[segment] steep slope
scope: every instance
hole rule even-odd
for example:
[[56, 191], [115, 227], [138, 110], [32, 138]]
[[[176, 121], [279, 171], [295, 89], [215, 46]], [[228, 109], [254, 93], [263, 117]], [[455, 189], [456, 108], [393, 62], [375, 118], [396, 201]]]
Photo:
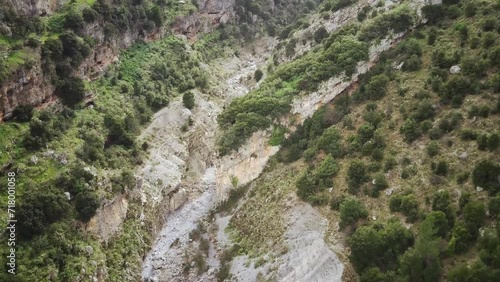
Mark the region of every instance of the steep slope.
[[[317, 90], [301, 89], [294, 81], [305, 73], [313, 73], [305, 78], [310, 82], [322, 67], [320, 61], [312, 68], [305, 61], [295, 67], [303, 72], [287, 67], [288, 76], [279, 71], [281, 66], [270, 76], [269, 88], [250, 94], [231, 105], [237, 112], [253, 113], [271, 122], [261, 123], [263, 129], [274, 123], [273, 135], [281, 131], [280, 150], [260, 177], [247, 188], [237, 192], [221, 207], [224, 226], [233, 243], [224, 242], [231, 254], [224, 264], [231, 265], [229, 273], [236, 277], [247, 267], [261, 273], [256, 280], [282, 279], [279, 258], [305, 256], [316, 251], [314, 243], [308, 244], [298, 253], [296, 247], [284, 248], [283, 237], [296, 227], [284, 220], [287, 214], [298, 212], [307, 215], [301, 204], [293, 203], [296, 194], [302, 201], [309, 202], [328, 222], [325, 240], [346, 265], [343, 276], [344, 281], [493, 281], [498, 278], [498, 229], [497, 218], [500, 181], [498, 87], [497, 41], [498, 37], [498, 4], [488, 1], [456, 2], [421, 8], [428, 24], [416, 26], [409, 34], [397, 34], [375, 42], [370, 49], [370, 61], [359, 63], [350, 81], [335, 77], [319, 84]], [[363, 24], [334, 34], [338, 38], [347, 33], [361, 39], [376, 36], [383, 28], [383, 19], [390, 21], [390, 13], [379, 14], [382, 5], [376, 4], [377, 13], [365, 19], [368, 9], [360, 9], [364, 15], [356, 17]], [[292, 116], [285, 111], [284, 117], [254, 107], [270, 93], [276, 93], [276, 102], [290, 103]], [[232, 149], [246, 142], [232, 138], [231, 132], [239, 130], [238, 124], [249, 121], [228, 116], [219, 121], [229, 130], [222, 138], [237, 140], [232, 143], [223, 140], [220, 145]], [[310, 61], [323, 54], [316, 52], [306, 58]], [[310, 219], [310, 226], [317, 226], [317, 220]], [[293, 125], [288, 132], [278, 128]], [[331, 281], [329, 275], [317, 281]], [[278, 100], [289, 94], [293, 99]], [[316, 266], [322, 266], [320, 254]], [[300, 275], [291, 280], [300, 280]]]
[[[2, 47], [7, 59], [2, 78], [4, 113], [14, 112], [11, 120], [0, 125], [1, 167], [3, 173], [17, 173], [17, 214], [18, 218], [17, 279], [28, 281], [40, 279], [60, 281], [135, 281], [141, 279], [141, 263], [168, 214], [202, 193], [206, 169], [218, 165], [213, 157], [216, 126], [214, 117], [224, 105], [225, 93], [237, 96], [247, 93], [238, 80], [256, 70], [252, 64], [227, 82], [206, 64], [218, 57], [233, 57], [241, 44], [266, 31], [272, 25], [275, 29], [314, 7], [314, 3], [300, 1], [276, 3], [262, 0], [258, 7], [248, 3], [213, 1], [186, 3], [167, 1], [76, 1], [51, 8], [50, 12], [27, 5], [20, 5], [7, 12], [2, 20]], [[101, 36], [103, 32], [126, 19], [119, 16], [143, 9], [156, 20], [150, 33], [133, 35], [145, 29], [144, 14], [139, 13], [139, 21], [128, 22], [116, 33]], [[195, 97], [195, 108], [191, 112], [180, 99], [191, 95]], [[80, 14], [91, 21], [79, 27], [71, 26]], [[31, 30], [31, 21], [49, 24], [45, 30]], [[242, 25], [226, 24], [215, 29], [220, 23], [231, 18]], [[140, 134], [142, 128], [148, 126], [155, 111], [159, 111], [150, 127]], [[35, 56], [28, 66], [24, 64], [26, 54]], [[2, 191], [1, 203], [7, 205], [7, 191]], [[238, 16], [218, 8], [237, 9]], [[260, 170], [265, 161], [254, 167]], [[32, 13], [39, 13], [40, 17], [30, 17]], [[37, 74], [25, 76], [33, 69]], [[96, 68], [100, 69], [94, 76], [91, 72]], [[230, 92], [225, 88], [239, 86]], [[231, 64], [242, 62], [238, 57]], [[1, 215], [4, 220], [8, 215], [3, 211]], [[163, 172], [173, 173], [168, 178]], [[13, 276], [1, 276], [7, 280]], [[10, 3], [1, 7], [9, 8]]]

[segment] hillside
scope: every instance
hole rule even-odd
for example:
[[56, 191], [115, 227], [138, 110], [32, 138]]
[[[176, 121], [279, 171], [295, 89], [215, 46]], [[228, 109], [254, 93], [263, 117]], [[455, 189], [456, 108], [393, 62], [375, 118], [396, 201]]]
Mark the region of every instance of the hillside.
[[[5, 269], [0, 280], [8, 281], [496, 281], [500, 275], [500, 229], [496, 223], [500, 214], [500, 44], [500, 3], [490, 0], [403, 1], [345, 0], [305, 1], [164, 1], [160, 0], [18, 1], [0, 0], [0, 106], [0, 167], [8, 187], [1, 192], [2, 220], [15, 219], [15, 250], [8, 249], [10, 230], [1, 234]], [[9, 273], [9, 254], [15, 253], [15, 275]]]

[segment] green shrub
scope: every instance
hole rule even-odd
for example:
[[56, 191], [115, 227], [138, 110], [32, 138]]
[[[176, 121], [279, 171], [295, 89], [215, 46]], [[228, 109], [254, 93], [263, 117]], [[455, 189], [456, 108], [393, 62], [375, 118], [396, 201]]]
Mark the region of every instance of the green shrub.
[[495, 38], [495, 34], [492, 32], [485, 32], [483, 35], [482, 40], [482, 44], [484, 49], [487, 49], [494, 45], [496, 39]]
[[313, 176], [309, 173], [305, 172], [300, 176], [296, 182], [297, 194], [302, 200], [307, 201], [308, 201], [310, 197], [320, 190], [316, 187], [316, 183], [313, 180]]
[[465, 225], [462, 221], [459, 221], [455, 223], [455, 224], [452, 231], [452, 236], [450, 240], [449, 241], [447, 249], [449, 251], [457, 254], [465, 252], [468, 248], [472, 240], [472, 238], [469, 232], [469, 231]]
[[427, 152], [427, 154], [431, 157], [433, 157], [439, 154], [439, 147], [437, 142], [433, 141], [430, 141], [426, 148]]
[[95, 214], [96, 210], [99, 206], [98, 196], [94, 193], [86, 191], [82, 192], [77, 194], [75, 198], [75, 207], [78, 215], [78, 219], [84, 222], [89, 221]]
[[97, 12], [93, 9], [88, 7], [84, 7], [82, 10], [82, 16], [86, 23], [91, 23], [97, 20], [98, 16], [99, 16]]
[[470, 173], [468, 172], [464, 172], [457, 174], [457, 179], [456, 177], [457, 184], [462, 184], [466, 182], [470, 176]]
[[368, 180], [367, 177], [366, 172], [366, 168], [365, 163], [359, 160], [354, 160], [350, 162], [348, 169], [347, 175], [348, 189], [351, 194], [355, 194], [358, 192], [361, 185]]
[[399, 209], [407, 218], [408, 222], [414, 222], [418, 219], [419, 213], [419, 204], [418, 202], [412, 194], [404, 196], [401, 199], [401, 205]]
[[31, 237], [43, 233], [49, 226], [49, 225], [65, 217], [70, 212], [70, 206], [67, 199], [62, 192], [54, 188], [54, 186], [49, 185], [46, 187], [31, 187], [30, 192], [23, 195], [18, 207], [16, 217], [19, 223], [19, 227], [17, 231], [22, 238], [30, 239]]
[[440, 211], [447, 215], [446, 216], [450, 224], [452, 224], [454, 220], [455, 216], [451, 201], [451, 197], [448, 191], [446, 191], [442, 190], [435, 193], [434, 194], [432, 198], [432, 210], [435, 211]]
[[75, 10], [76, 9], [71, 9], [70, 11], [65, 14], [64, 25], [65, 28], [76, 30], [82, 29], [84, 26], [84, 19], [79, 11]]
[[422, 8], [422, 12], [424, 16], [428, 21], [431, 24], [435, 23], [439, 20], [443, 18], [444, 18], [445, 12], [445, 11], [442, 5], [427, 5]]
[[473, 17], [476, 13], [476, 5], [473, 1], [469, 1], [465, 4], [464, 8], [464, 12], [467, 17]]
[[475, 186], [481, 187], [488, 191], [492, 194], [494, 194], [500, 191], [500, 184], [497, 179], [500, 174], [500, 165], [489, 160], [483, 160], [475, 164], [472, 174], [472, 180]]
[[478, 229], [481, 227], [486, 217], [486, 210], [484, 204], [476, 201], [472, 201], [464, 206], [462, 213], [465, 225], [469, 229], [469, 233], [473, 239], [478, 237], [479, 231]]
[[326, 29], [323, 27], [319, 27], [314, 33], [314, 40], [318, 43], [319, 43], [324, 39], [328, 37], [328, 33]]
[[388, 270], [395, 270], [397, 267], [398, 256], [404, 253], [414, 242], [413, 234], [400, 223], [396, 221], [391, 221], [384, 225], [367, 225], [359, 227], [348, 239], [348, 243], [351, 249], [350, 260], [358, 273], [362, 273], [365, 268], [372, 267], [381, 267]]
[[377, 38], [381, 38], [386, 36], [391, 29], [396, 33], [402, 32], [411, 27], [415, 21], [413, 13], [411, 9], [406, 5], [399, 5], [398, 7], [384, 14], [376, 16], [370, 23], [371, 24], [364, 25], [361, 31], [360, 39], [364, 41], [370, 41]]
[[338, 172], [339, 168], [337, 164], [331, 155], [328, 155], [314, 170], [313, 172], [314, 178], [318, 180], [323, 182], [326, 186], [330, 186], [333, 185], [332, 179], [331, 178]]
[[343, 150], [341, 142], [341, 135], [339, 131], [335, 128], [333, 127], [329, 127], [331, 128], [326, 129], [323, 133], [318, 140], [317, 147], [318, 145], [318, 149], [323, 150], [334, 157], [341, 157], [343, 154]]
[[82, 101], [85, 96], [85, 87], [83, 81], [78, 77], [71, 77], [64, 80], [61, 85], [58, 89], [57, 92], [63, 103], [68, 106], [72, 107]]
[[493, 218], [498, 218], [499, 215], [500, 217], [500, 195], [497, 195], [497, 196], [490, 198], [488, 204], [488, 209], [490, 216], [495, 217]]
[[474, 105], [472, 106], [471, 106], [468, 112], [468, 117], [469, 119], [475, 117], [482, 117], [484, 118], [489, 116], [490, 112], [491, 111], [489, 106], [485, 105], [477, 106], [479, 105]]
[[15, 108], [12, 113], [13, 119], [20, 122], [25, 122], [30, 121], [33, 116], [33, 106], [29, 105], [20, 105]]
[[449, 18], [454, 19], [458, 19], [456, 18], [460, 17], [462, 11], [461, 10], [457, 5], [451, 5], [446, 9], [446, 13]]
[[368, 216], [368, 212], [362, 203], [358, 200], [354, 198], [346, 198], [340, 205], [340, 227], [342, 228], [350, 225], [357, 222], [358, 220], [366, 218]]
[[449, 170], [447, 161], [442, 160], [435, 164], [434, 170], [433, 168], [435, 174], [438, 175], [445, 176], [447, 175]]
[[414, 119], [410, 118], [407, 118], [403, 124], [400, 129], [400, 133], [404, 135], [404, 138], [407, 143], [410, 143], [417, 139], [421, 136], [421, 132], [418, 124]]
[[497, 23], [497, 19], [494, 19], [496, 18], [490, 16], [483, 19], [481, 23], [483, 32], [484, 31], [492, 31], [496, 29]]
[[448, 221], [445, 214], [441, 211], [433, 211], [428, 214], [427, 215], [422, 225], [427, 224], [427, 223], [431, 225], [433, 230], [435, 233], [435, 235], [445, 238], [448, 233], [449, 229], [449, 226]]
[[392, 157], [388, 157], [385, 162], [384, 165], [384, 169], [383, 167], [384, 172], [387, 172], [393, 169], [397, 164], [396, 159]]
[[192, 110], [195, 104], [195, 98], [193, 93], [191, 92], [187, 92], [183, 94], [183, 103], [186, 108]]
[[389, 207], [391, 212], [399, 212], [401, 209], [401, 204], [403, 197], [402, 195], [394, 195], [393, 197], [392, 195], [389, 201]]
[[254, 74], [254, 77], [257, 82], [260, 81], [263, 76], [263, 74], [262, 70], [258, 69], [257, 69]]
[[493, 151], [494, 151], [499, 147], [500, 143], [500, 138], [499, 134], [495, 133], [488, 135], [487, 144], [488, 150]]
[[373, 182], [372, 196], [378, 196], [379, 191], [381, 191], [389, 187], [389, 184], [385, 175], [381, 173], [378, 173], [374, 175]]
[[488, 135], [486, 134], [481, 134], [477, 137], [476, 141], [478, 146], [478, 149], [482, 151], [485, 150], [486, 150], [488, 142]]

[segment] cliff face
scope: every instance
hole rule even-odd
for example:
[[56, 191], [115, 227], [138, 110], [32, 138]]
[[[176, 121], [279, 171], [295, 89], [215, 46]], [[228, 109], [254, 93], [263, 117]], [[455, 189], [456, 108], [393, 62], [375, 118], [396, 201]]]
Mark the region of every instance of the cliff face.
[[[0, 85], [0, 121], [7, 120], [12, 117], [13, 110], [19, 105], [29, 105], [43, 107], [51, 104], [57, 100], [54, 94], [55, 88], [51, 81], [50, 76], [43, 72], [40, 53], [42, 48], [38, 47], [34, 49], [28, 48], [27, 51], [34, 56], [34, 64], [30, 67], [24, 67], [19, 69]], [[98, 21], [92, 24], [86, 24], [83, 34], [93, 38], [97, 44], [92, 48], [91, 53], [75, 71], [75, 75], [87, 80], [97, 79], [104, 71], [108, 65], [118, 59], [119, 52], [130, 46], [139, 39], [148, 42], [162, 38], [169, 27], [159, 28], [147, 33], [139, 26], [132, 26], [124, 32], [116, 36], [111, 40], [105, 40], [103, 23]], [[186, 16], [176, 18], [171, 28], [176, 33], [192, 38], [201, 33], [209, 32], [222, 23], [227, 23], [235, 19], [234, 5], [234, 0], [200, 0], [198, 4], [200, 10]], [[35, 16], [46, 16], [57, 10], [67, 0], [24, 0], [20, 1], [6, 0], [0, 0], [5, 7], [12, 7], [12, 11], [26, 17]]]
[[55, 12], [59, 8], [70, 0], [1, 0], [2, 7], [12, 7], [14, 12], [19, 15], [22, 15], [27, 17], [40, 16], [44, 16], [49, 15]]

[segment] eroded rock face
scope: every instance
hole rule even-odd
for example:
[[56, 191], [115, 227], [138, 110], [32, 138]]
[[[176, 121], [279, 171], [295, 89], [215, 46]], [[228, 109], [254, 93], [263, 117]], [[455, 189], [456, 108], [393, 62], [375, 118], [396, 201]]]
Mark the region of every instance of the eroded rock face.
[[60, 7], [69, 0], [1, 0], [0, 3], [3, 7], [11, 7], [17, 15], [22, 15], [26, 17], [41, 16], [49, 15], [56, 11]]
[[96, 215], [90, 220], [87, 226], [87, 230], [88, 230], [95, 234], [99, 235], [100, 240], [107, 242], [110, 237], [121, 229], [121, 224], [125, 218], [127, 214], [128, 206], [128, 201], [124, 195], [122, 195], [117, 197], [112, 201], [106, 204], [98, 210]]
[[[30, 50], [34, 55], [34, 63], [32, 67], [20, 69], [8, 79], [0, 85], [0, 122], [10, 118], [14, 109], [19, 105], [48, 106], [57, 101], [57, 97], [54, 94], [55, 88], [49, 76], [42, 71], [41, 63], [40, 48]], [[139, 25], [132, 26], [123, 33], [111, 40], [105, 41], [102, 23], [97, 22], [93, 24], [86, 24], [83, 34], [93, 38], [97, 42], [91, 53], [72, 74], [87, 80], [94, 80], [101, 76], [108, 65], [116, 61], [120, 52], [124, 49], [129, 47], [139, 39], [149, 42], [160, 39], [164, 36], [168, 28], [162, 29], [156, 29], [149, 33], [145, 33]], [[200, 10], [190, 15], [177, 18], [176, 22], [173, 27], [174, 32], [192, 38], [198, 34], [210, 32], [221, 23], [227, 23], [235, 19], [234, 6], [234, 0], [199, 0]], [[68, 0], [0, 0], [3, 7], [12, 7], [14, 12], [27, 17], [34, 16], [48, 16], [64, 4]]]
[[49, 104], [55, 101], [55, 97], [53, 95], [55, 88], [45, 77], [40, 64], [35, 64], [30, 70], [19, 70], [11, 79], [0, 86], [0, 105], [2, 109], [0, 112], [0, 120], [11, 118], [12, 111], [19, 105], [30, 105]]
[[269, 158], [279, 151], [279, 146], [272, 146], [268, 144], [269, 134], [264, 131], [259, 131], [254, 133], [245, 146], [236, 153], [224, 157], [218, 161], [219, 165], [217, 167], [217, 183], [218, 195], [223, 198], [232, 186], [232, 181], [237, 181], [238, 185], [243, 185], [248, 183], [257, 178], [264, 168]]

